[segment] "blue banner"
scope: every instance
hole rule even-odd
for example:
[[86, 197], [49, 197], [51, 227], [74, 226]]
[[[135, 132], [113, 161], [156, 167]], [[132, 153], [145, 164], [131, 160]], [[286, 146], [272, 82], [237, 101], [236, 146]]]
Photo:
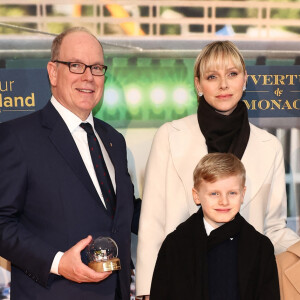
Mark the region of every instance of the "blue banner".
[[44, 107], [46, 103], [50, 98], [50, 90], [47, 73], [46, 69], [0, 69], [0, 122], [6, 121], [29, 114]]
[[[248, 109], [249, 118], [257, 118], [300, 117], [300, 66], [247, 66], [248, 73], [247, 88], [244, 97], [244, 101]], [[186, 91], [184, 95], [189, 98], [184, 101], [186, 109], [182, 108], [179, 112], [176, 104], [179, 100], [174, 105], [174, 101], [165, 101], [166, 103], [161, 110], [161, 114], [155, 115], [156, 109], [163, 105], [160, 103], [152, 102], [146, 96], [142, 97], [143, 104], [140, 104], [142, 108], [147, 110], [147, 114], [137, 114], [135, 106], [130, 103], [134, 100], [132, 94], [122, 105], [118, 103], [117, 108], [113, 109], [111, 104], [114, 94], [115, 82], [121, 82], [127, 77], [127, 80], [120, 88], [125, 89], [134, 83], [138, 85], [141, 75], [137, 76], [141, 71], [139, 66], [131, 66], [131, 78], [132, 82], [129, 83], [128, 76], [124, 77], [117, 66], [114, 66], [108, 74], [103, 97], [104, 104], [99, 112], [96, 116], [101, 118], [105, 121], [109, 122], [115, 119], [121, 120], [127, 124], [127, 121], [139, 121], [142, 127], [147, 121], [154, 124], [159, 119], [161, 123], [170, 120], [179, 118], [192, 113], [196, 112], [196, 96], [194, 92], [193, 79], [193, 74], [182, 76], [177, 75], [181, 70], [188, 71], [184, 69], [174, 70], [174, 73], [169, 70], [169, 75], [164, 77], [165, 81], [159, 81], [159, 83], [166, 91], [170, 91], [170, 79], [174, 74], [180, 77], [184, 81]], [[0, 74], [0, 122], [2, 122], [31, 113], [42, 108], [50, 98], [50, 89], [46, 69], [1, 69]], [[153, 77], [153, 81], [147, 84], [150, 86], [156, 83], [156, 77]], [[152, 69], [155, 70], [155, 66], [147, 70], [148, 77]], [[120, 109], [123, 117], [118, 114], [118, 109]], [[166, 97], [171, 96], [166, 92]]]
[[247, 68], [248, 73], [247, 88], [244, 99], [244, 101], [248, 109], [248, 114], [250, 118], [269, 117], [269, 118], [276, 117], [300, 117], [300, 66], [251, 66]]

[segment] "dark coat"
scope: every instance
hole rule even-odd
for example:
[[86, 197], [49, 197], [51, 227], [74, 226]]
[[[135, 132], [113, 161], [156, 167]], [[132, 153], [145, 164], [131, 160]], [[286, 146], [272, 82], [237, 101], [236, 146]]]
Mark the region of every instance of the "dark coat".
[[65, 123], [50, 101], [44, 109], [28, 116], [0, 124], [0, 255], [12, 262], [11, 278], [11, 300], [41, 300], [93, 299], [112, 300], [117, 283], [118, 274], [115, 272], [102, 282], [79, 284], [49, 273], [54, 256], [59, 251], [65, 251], [90, 234], [94, 237], [103, 236], [110, 236], [117, 242], [122, 268], [119, 274], [122, 299], [128, 300], [130, 292], [130, 251], [131, 235], [130, 230], [133, 211], [133, 188], [127, 167], [126, 146], [123, 136], [103, 121], [94, 119], [96, 129], [110, 157], [115, 169], [117, 205], [114, 221], [109, 216], [98, 195], [73, 139]]
[[[150, 295], [152, 300], [162, 300], [203, 299], [202, 295], [203, 283], [208, 280], [206, 275], [200, 272], [204, 269], [206, 262], [201, 254], [203, 250], [203, 245], [207, 243], [207, 237], [204, 226], [202, 214], [200, 210], [179, 226], [176, 230], [168, 235], [163, 243], [159, 252], [153, 276]], [[278, 278], [273, 246], [269, 239], [255, 230], [253, 226], [247, 223], [242, 217], [242, 224], [238, 242], [238, 280], [240, 300], [279, 300], [279, 289]]]

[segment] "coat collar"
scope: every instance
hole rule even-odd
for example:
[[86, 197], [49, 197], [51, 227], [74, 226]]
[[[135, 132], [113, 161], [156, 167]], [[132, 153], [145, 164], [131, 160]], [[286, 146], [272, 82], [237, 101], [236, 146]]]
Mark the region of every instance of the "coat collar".
[[[240, 215], [241, 221], [240, 225], [241, 227], [238, 243], [238, 277], [241, 299], [249, 299], [248, 293], [249, 291], [249, 282], [253, 281], [255, 275], [254, 269], [257, 265], [256, 259], [261, 255], [260, 250], [261, 244], [258, 242], [257, 235], [258, 234], [252, 226], [246, 222], [244, 218]], [[190, 243], [192, 251], [189, 256], [193, 261], [194, 265], [196, 265], [198, 270], [203, 270], [203, 262], [199, 254], [207, 250], [207, 236], [203, 220], [203, 212], [199, 209], [197, 213], [193, 214], [189, 219], [177, 227], [177, 230], [180, 230], [183, 243], [187, 244]], [[202, 284], [201, 279], [198, 285]]]
[[273, 147], [274, 145], [272, 142], [270, 145], [271, 136], [267, 133], [251, 124], [250, 125], [250, 135], [249, 139], [242, 161], [245, 167], [246, 171], [246, 186], [247, 188], [244, 203], [241, 208], [242, 211], [251, 201], [260, 189], [262, 183], [268, 175], [273, 167], [273, 163], [275, 159], [276, 154]]
[[196, 212], [198, 208], [195, 204], [192, 197], [193, 178], [192, 173], [201, 158], [202, 157], [207, 154], [207, 148], [204, 137], [201, 132], [198, 124], [196, 114], [188, 117], [178, 120], [171, 122], [170, 124], [173, 128], [169, 137], [170, 149], [170, 153], [173, 163], [178, 175], [182, 180], [186, 195], [187, 203], [189, 210], [190, 215]]
[[242, 218], [243, 221], [241, 227], [241, 231], [240, 238], [238, 246], [238, 269], [239, 279], [240, 293], [241, 299], [247, 299], [247, 292], [248, 282], [252, 280], [251, 275], [254, 275], [253, 269], [256, 264], [255, 259], [261, 255], [259, 252], [259, 245], [257, 235], [258, 234], [252, 226], [246, 222], [244, 218]]
[[298, 262], [294, 264], [290, 267], [284, 271], [284, 272], [286, 276], [290, 282], [292, 284], [299, 294], [300, 294], [300, 280], [299, 273], [300, 265], [300, 261], [298, 261]]
[[300, 279], [299, 275], [300, 265], [300, 242], [298, 242], [287, 249], [287, 251], [297, 256], [298, 257], [298, 261], [285, 270], [284, 272], [286, 276], [290, 282], [292, 284], [299, 294], [300, 294]]
[[[253, 227], [245, 221], [243, 217], [239, 215], [239, 221], [240, 231], [238, 243], [238, 278], [241, 299], [247, 299], [248, 286], [248, 282], [254, 279], [250, 277], [254, 275], [253, 269], [256, 264], [255, 259], [260, 255], [259, 250], [259, 244], [257, 241], [257, 233]], [[191, 228], [191, 232], [195, 231], [196, 235], [194, 238], [196, 240], [195, 244], [197, 248], [197, 254], [203, 247], [203, 240], [196, 238], [196, 236], [202, 236], [206, 241], [207, 239], [205, 228], [203, 221], [203, 214], [200, 209], [194, 217], [193, 217], [197, 225]], [[226, 230], [228, 231], [228, 227]]]
[[[184, 118], [170, 123], [172, 129], [169, 137], [171, 157], [178, 175], [181, 179], [185, 188], [187, 196], [190, 215], [198, 210], [193, 201], [191, 191], [193, 184], [192, 172], [202, 157], [208, 153], [204, 137], [199, 128], [196, 114]], [[261, 184], [267, 176], [270, 170], [273, 166], [274, 156], [274, 151], [269, 149], [268, 141], [270, 140], [270, 135], [250, 123], [250, 136], [248, 144], [242, 159], [242, 161], [247, 171], [247, 178], [246, 182], [247, 188], [244, 203], [241, 210], [248, 205], [250, 201], [261, 188]]]

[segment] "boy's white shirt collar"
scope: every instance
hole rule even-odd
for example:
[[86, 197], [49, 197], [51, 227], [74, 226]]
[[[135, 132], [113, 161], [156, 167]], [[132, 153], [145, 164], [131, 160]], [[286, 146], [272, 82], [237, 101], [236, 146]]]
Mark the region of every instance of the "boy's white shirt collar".
[[[206, 232], [207, 236], [209, 236], [212, 231], [216, 229], [217, 228], [215, 228], [206, 221], [204, 217], [203, 218], [204, 225]], [[230, 240], [233, 240], [233, 238], [230, 238]], [[221, 227], [223, 225], [222, 223]]]
[[215, 228], [206, 221], [204, 217], [203, 218], [204, 225], [206, 232], [207, 236], [211, 235], [210, 234], [212, 230], [213, 231]]

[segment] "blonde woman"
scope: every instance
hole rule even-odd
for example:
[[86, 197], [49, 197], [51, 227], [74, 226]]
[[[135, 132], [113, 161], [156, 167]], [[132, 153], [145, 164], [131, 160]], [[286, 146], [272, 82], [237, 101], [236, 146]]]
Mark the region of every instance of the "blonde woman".
[[[194, 70], [194, 80], [199, 102], [197, 113], [162, 125], [155, 135], [147, 165], [138, 239], [136, 294], [148, 299], [155, 262], [162, 242], [168, 233], [172, 232], [179, 225], [199, 209], [195, 204], [191, 193], [193, 185], [192, 171], [199, 160], [208, 153], [215, 152], [229, 152], [235, 154], [243, 163], [246, 169], [247, 176], [246, 181], [247, 190], [240, 214], [258, 231], [268, 236], [274, 245], [276, 253], [280, 253], [300, 239], [292, 230], [286, 228], [287, 206], [286, 198], [284, 161], [282, 146], [276, 137], [261, 129], [249, 123], [246, 106], [242, 100], [243, 93], [246, 88], [247, 74], [243, 57], [235, 45], [228, 41], [217, 41], [207, 45], [201, 52], [196, 60]], [[183, 252], [182, 263], [185, 255]]]

